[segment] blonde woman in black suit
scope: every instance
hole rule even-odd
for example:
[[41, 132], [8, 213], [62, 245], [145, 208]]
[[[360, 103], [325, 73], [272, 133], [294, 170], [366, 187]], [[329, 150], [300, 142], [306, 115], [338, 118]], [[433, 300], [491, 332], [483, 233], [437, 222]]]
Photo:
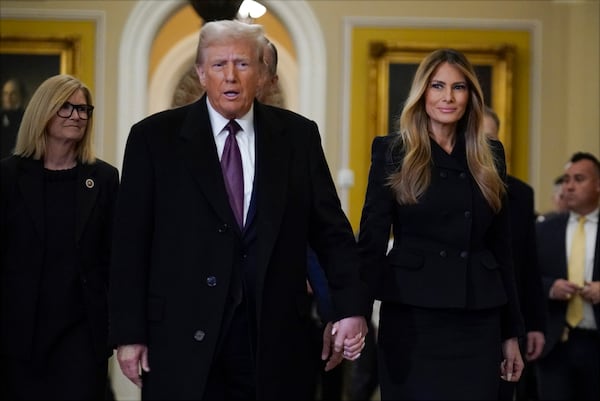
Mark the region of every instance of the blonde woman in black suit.
[[107, 363], [112, 351], [108, 346], [107, 335], [108, 327], [107, 294], [113, 210], [118, 187], [118, 170], [94, 156], [92, 135], [93, 105], [91, 92], [80, 80], [68, 75], [58, 75], [49, 78], [35, 91], [25, 111], [18, 135], [14, 154], [1, 162], [0, 197], [0, 353], [0, 395], [2, 399], [61, 399], [94, 400], [103, 399], [107, 384]]
[[[374, 296], [382, 301], [377, 344], [380, 376], [381, 398], [385, 400], [412, 399], [497, 399], [500, 375], [511, 382], [519, 380], [523, 366], [517, 339], [523, 332], [512, 265], [508, 213], [506, 203], [504, 150], [499, 141], [488, 141], [482, 130], [484, 99], [472, 66], [462, 53], [449, 49], [439, 49], [427, 56], [419, 66], [401, 116], [399, 133], [374, 139], [371, 166], [359, 234], [359, 245], [363, 263], [362, 274], [368, 282]], [[393, 237], [393, 248], [386, 254], [390, 233]]]

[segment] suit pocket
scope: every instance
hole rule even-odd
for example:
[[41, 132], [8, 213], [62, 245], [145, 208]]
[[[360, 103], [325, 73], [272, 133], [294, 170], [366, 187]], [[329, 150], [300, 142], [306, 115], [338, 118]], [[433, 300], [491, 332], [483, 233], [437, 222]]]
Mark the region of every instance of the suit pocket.
[[486, 269], [490, 270], [494, 270], [499, 269], [500, 265], [497, 260], [492, 253], [488, 251], [485, 251], [481, 253], [479, 257], [481, 265], [485, 267]]
[[418, 270], [422, 269], [425, 263], [425, 259], [424, 256], [412, 253], [405, 249], [392, 249], [387, 256], [388, 263], [390, 267], [394, 268], [398, 268], [408, 270]]

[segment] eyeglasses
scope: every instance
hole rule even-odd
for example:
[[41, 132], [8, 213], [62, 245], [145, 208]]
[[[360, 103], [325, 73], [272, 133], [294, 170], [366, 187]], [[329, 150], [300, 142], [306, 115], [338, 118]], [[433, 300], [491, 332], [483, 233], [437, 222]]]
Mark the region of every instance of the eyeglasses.
[[73, 110], [76, 110], [78, 115], [81, 120], [86, 120], [91, 116], [95, 106], [90, 105], [80, 104], [76, 105], [69, 102], [65, 102], [60, 108], [57, 112], [57, 116], [64, 118], [69, 118], [72, 116]]

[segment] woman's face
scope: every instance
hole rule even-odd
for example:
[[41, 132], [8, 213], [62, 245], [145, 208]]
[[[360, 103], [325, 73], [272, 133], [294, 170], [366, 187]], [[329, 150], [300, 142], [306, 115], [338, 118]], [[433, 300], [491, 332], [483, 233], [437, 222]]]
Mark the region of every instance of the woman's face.
[[454, 65], [444, 62], [436, 70], [432, 75], [425, 94], [426, 113], [428, 114], [432, 126], [439, 125], [455, 125], [461, 119], [465, 112], [469, 101], [469, 89], [467, 81], [463, 73]]
[[[47, 132], [49, 143], [69, 143], [74, 145], [83, 138], [88, 121], [87, 119], [81, 119], [79, 113], [76, 109], [73, 109], [70, 117], [62, 117], [57, 114], [52, 117], [47, 126]], [[83, 90], [78, 90], [72, 94], [67, 101], [73, 105], [88, 105]]]

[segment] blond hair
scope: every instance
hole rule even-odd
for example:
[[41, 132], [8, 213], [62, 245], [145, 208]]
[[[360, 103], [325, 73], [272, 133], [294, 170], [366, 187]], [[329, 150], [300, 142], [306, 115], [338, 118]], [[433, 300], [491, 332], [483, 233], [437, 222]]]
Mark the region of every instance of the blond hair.
[[[25, 157], [31, 157], [38, 160], [43, 158], [46, 152], [47, 142], [47, 127], [51, 119], [55, 117], [58, 111], [76, 91], [81, 90], [85, 96], [87, 105], [93, 105], [91, 92], [87, 86], [75, 77], [65, 74], [59, 74], [46, 79], [34, 92], [25, 110], [18, 132], [15, 148], [13, 154]], [[96, 159], [93, 148], [93, 113], [89, 115], [83, 137], [76, 145], [75, 153], [78, 161], [82, 163], [93, 163]]]
[[506, 190], [503, 180], [496, 168], [494, 157], [487, 139], [482, 133], [483, 112], [484, 104], [483, 94], [473, 66], [462, 53], [452, 49], [439, 49], [429, 54], [420, 64], [415, 74], [410, 91], [400, 118], [400, 130], [395, 142], [395, 146], [400, 146], [404, 156], [400, 169], [392, 173], [388, 178], [388, 185], [395, 191], [397, 200], [402, 204], [415, 204], [431, 183], [431, 163], [432, 153], [428, 128], [429, 118], [426, 112], [424, 98], [432, 76], [441, 64], [448, 63], [457, 68], [463, 73], [467, 81], [470, 95], [467, 110], [457, 125], [457, 134], [462, 131], [465, 136], [467, 162], [469, 170], [490, 207], [497, 212], [501, 209], [503, 196]]

